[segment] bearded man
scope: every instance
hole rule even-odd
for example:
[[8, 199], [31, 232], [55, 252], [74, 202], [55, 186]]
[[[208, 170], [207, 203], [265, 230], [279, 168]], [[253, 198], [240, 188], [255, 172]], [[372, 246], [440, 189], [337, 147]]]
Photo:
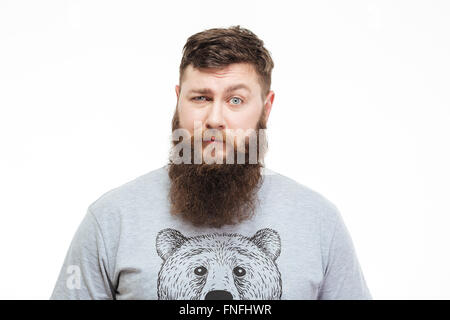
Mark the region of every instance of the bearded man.
[[274, 64], [264, 42], [248, 29], [236, 27], [206, 29], [189, 37], [184, 47], [180, 68], [179, 83], [175, 87], [177, 102], [172, 121], [172, 143], [168, 164], [107, 192], [91, 204], [73, 239], [50, 299], [201, 299], [226, 300], [319, 299], [372, 299], [360, 266], [351, 237], [336, 206], [320, 194], [285, 176], [265, 168], [264, 159], [267, 150], [266, 127], [274, 99], [274, 93], [271, 89], [271, 75]]

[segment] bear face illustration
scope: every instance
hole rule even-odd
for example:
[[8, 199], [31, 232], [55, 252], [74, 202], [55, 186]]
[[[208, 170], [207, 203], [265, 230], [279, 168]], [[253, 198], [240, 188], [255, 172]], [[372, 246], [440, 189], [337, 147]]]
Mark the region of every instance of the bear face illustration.
[[190, 300], [266, 300], [281, 299], [282, 290], [281, 275], [275, 262], [281, 251], [281, 243], [279, 235], [275, 230], [267, 228], [258, 231], [250, 238], [235, 233], [231, 234], [210, 234], [191, 237], [186, 237], [178, 231], [173, 229], [164, 229], [159, 232], [156, 239], [156, 246], [158, 254], [162, 259], [163, 263], [158, 275], [157, 291], [159, 300], [177, 300], [181, 299]]

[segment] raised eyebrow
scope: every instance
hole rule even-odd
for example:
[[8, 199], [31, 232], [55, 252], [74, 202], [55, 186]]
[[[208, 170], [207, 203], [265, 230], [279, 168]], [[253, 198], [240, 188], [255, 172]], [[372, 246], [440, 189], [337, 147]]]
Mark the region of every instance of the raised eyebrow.
[[[248, 91], [249, 92], [251, 92], [251, 90], [247, 85], [243, 84], [237, 84], [239, 85], [235, 85], [228, 87], [225, 91], [225, 93], [229, 93], [236, 90], [240, 89], [244, 89]], [[198, 89], [193, 89], [189, 91], [188, 90], [188, 94], [194, 94], [192, 93], [201, 94], [213, 94], [213, 92], [211, 89], [207, 88], [202, 88]]]

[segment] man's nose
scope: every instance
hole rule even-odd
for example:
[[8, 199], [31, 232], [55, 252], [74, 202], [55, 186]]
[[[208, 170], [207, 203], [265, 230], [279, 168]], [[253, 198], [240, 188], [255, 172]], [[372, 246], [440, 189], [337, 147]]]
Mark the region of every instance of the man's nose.
[[205, 125], [206, 129], [214, 129], [221, 130], [225, 129], [225, 121], [223, 115], [223, 111], [222, 107], [221, 102], [217, 101], [210, 105], [210, 109], [208, 110], [208, 114], [206, 118]]

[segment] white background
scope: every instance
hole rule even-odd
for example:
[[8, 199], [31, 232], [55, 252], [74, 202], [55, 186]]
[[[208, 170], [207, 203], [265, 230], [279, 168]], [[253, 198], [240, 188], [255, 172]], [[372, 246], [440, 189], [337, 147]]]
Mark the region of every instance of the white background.
[[240, 24], [263, 39], [275, 62], [272, 81], [275, 98], [268, 124], [269, 152], [266, 159], [267, 167], [292, 178], [324, 195], [339, 208], [350, 232], [366, 279], [374, 299], [450, 299], [450, 168], [450, 1], [175, 1], [0, 1], [0, 276], [0, 299], [49, 299], [71, 240], [89, 205], [105, 192], [167, 163], [170, 137], [170, 122], [176, 102], [175, 90], [182, 47], [189, 36], [204, 29]]

